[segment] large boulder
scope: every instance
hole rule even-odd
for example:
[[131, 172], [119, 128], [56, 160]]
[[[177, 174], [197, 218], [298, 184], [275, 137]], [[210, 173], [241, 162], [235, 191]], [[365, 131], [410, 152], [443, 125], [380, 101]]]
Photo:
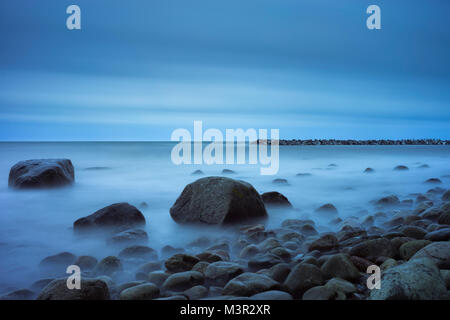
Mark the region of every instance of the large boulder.
[[245, 271], [242, 266], [236, 263], [219, 261], [220, 262], [215, 262], [208, 265], [204, 273], [205, 277], [209, 284], [220, 286], [224, 286], [227, 282], [240, 274], [241, 274]]
[[202, 273], [195, 271], [187, 271], [185, 272], [181, 272], [170, 275], [164, 282], [162, 286], [163, 290], [172, 291], [183, 291], [191, 288], [198, 285], [202, 285], [204, 282], [204, 276]]
[[376, 260], [377, 258], [382, 256], [391, 258], [396, 256], [397, 252], [396, 248], [394, 246], [389, 239], [382, 238], [377, 239], [367, 240], [360, 243], [353, 247], [350, 251], [350, 256], [356, 256], [369, 259], [370, 260]]
[[36, 300], [109, 300], [110, 296], [107, 284], [104, 281], [96, 279], [81, 279], [80, 289], [68, 289], [67, 284], [67, 279], [56, 279], [48, 284], [41, 292], [38, 296]]
[[321, 270], [326, 278], [332, 278], [336, 277], [341, 278], [345, 280], [357, 280], [360, 276], [359, 271], [345, 254], [336, 254], [332, 256], [322, 265]]
[[447, 295], [447, 290], [444, 281], [440, 275], [439, 270], [431, 259], [425, 258], [415, 259], [401, 265], [388, 269], [382, 273], [380, 289], [375, 289], [371, 291], [369, 299], [373, 300], [429, 300], [446, 299]]
[[249, 184], [243, 181], [239, 181], [223, 177], [206, 177], [187, 185], [170, 210], [171, 217], [178, 223], [228, 224], [236, 223], [263, 218], [267, 218], [267, 213], [262, 198], [254, 188]]
[[21, 189], [38, 188], [44, 188], [57, 187], [72, 184], [74, 181], [74, 168], [70, 159], [36, 159], [34, 160], [20, 161], [13, 166], [10, 170], [8, 182], [9, 187]]
[[135, 227], [145, 225], [145, 219], [142, 213], [135, 207], [127, 203], [116, 203], [103, 208], [88, 216], [79, 219], [74, 222], [74, 230], [77, 232], [92, 231], [101, 229], [110, 231], [119, 232]]

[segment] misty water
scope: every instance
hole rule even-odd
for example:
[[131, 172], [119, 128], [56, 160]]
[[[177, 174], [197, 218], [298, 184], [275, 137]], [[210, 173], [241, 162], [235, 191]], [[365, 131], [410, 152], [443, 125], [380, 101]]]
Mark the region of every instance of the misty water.
[[[72, 227], [75, 220], [113, 203], [127, 202], [138, 207], [144, 201], [149, 207], [141, 209], [147, 221], [145, 229], [149, 236], [148, 245], [158, 251], [165, 245], [180, 247], [204, 234], [212, 238], [226, 236], [229, 230], [205, 226], [193, 227], [178, 225], [170, 218], [169, 210], [185, 186], [201, 177], [190, 174], [199, 168], [208, 176], [220, 176], [222, 169], [227, 168], [237, 172], [227, 177], [244, 180], [252, 184], [259, 192], [278, 191], [284, 194], [294, 206], [296, 210], [269, 210], [268, 228], [278, 227], [283, 220], [289, 218], [308, 218], [316, 221], [319, 231], [334, 230], [326, 221], [314, 214], [314, 209], [326, 203], [333, 203], [337, 208], [341, 218], [371, 214], [377, 211], [371, 201], [394, 193], [401, 199], [415, 199], [417, 193], [422, 193], [434, 187], [423, 183], [430, 178], [440, 178], [443, 183], [440, 187], [449, 188], [449, 166], [450, 146], [280, 146], [280, 169], [276, 176], [261, 176], [259, 165], [173, 165], [170, 157], [173, 144], [168, 142], [138, 143], [71, 143], [0, 143], [0, 257], [0, 294], [15, 289], [30, 287], [31, 283], [43, 277], [38, 268], [39, 263], [44, 257], [66, 251], [79, 255], [91, 255], [100, 260], [109, 255], [118, 255], [118, 249], [107, 245], [103, 238], [80, 238], [74, 236]], [[70, 158], [74, 164], [76, 181], [74, 186], [50, 190], [19, 191], [8, 188], [8, 176], [11, 166], [22, 160], [41, 158]], [[288, 185], [276, 185], [271, 182], [276, 178], [288, 179]], [[409, 171], [393, 171], [394, 167], [401, 164], [410, 167]], [[368, 166], [376, 171], [370, 174], [362, 173]], [[311, 173], [298, 178], [297, 173]], [[426, 163], [430, 168], [419, 168]]]

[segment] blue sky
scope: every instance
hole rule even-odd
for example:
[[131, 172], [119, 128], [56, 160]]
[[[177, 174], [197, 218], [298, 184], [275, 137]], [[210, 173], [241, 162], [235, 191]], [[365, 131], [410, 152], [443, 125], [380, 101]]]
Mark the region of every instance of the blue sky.
[[[450, 2], [443, 0], [418, 1], [308, 0], [153, 0], [149, 1], [69, 0], [16, 0], [0, 2], [0, 141], [45, 140], [169, 140], [173, 130], [180, 127], [192, 130], [194, 120], [202, 120], [205, 128], [279, 128], [281, 138], [439, 138], [450, 139], [450, 30], [447, 16], [450, 11]], [[66, 7], [71, 4], [80, 5], [82, 13], [82, 31], [66, 30]], [[382, 29], [374, 31], [366, 29], [366, 9], [371, 3], [381, 6]]]

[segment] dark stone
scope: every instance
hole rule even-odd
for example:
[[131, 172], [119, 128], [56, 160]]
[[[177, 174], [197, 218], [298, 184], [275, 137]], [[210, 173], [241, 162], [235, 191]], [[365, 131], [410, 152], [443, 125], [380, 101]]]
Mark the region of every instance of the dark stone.
[[196, 263], [197, 264], [200, 260], [200, 259], [194, 256], [193, 256], [186, 254], [175, 254], [175, 255], [166, 260], [165, 265], [166, 269], [171, 272], [175, 272], [173, 273], [179, 272], [190, 271]]
[[372, 173], [376, 171], [372, 168], [369, 167], [365, 169], [364, 172], [365, 173]]
[[111, 230], [118, 232], [135, 227], [145, 225], [145, 219], [142, 213], [135, 207], [127, 203], [116, 203], [101, 209], [90, 215], [79, 219], [74, 222], [74, 230], [78, 232], [83, 231], [90, 231], [101, 228], [102, 229]]
[[156, 260], [158, 257], [157, 252], [153, 249], [149, 247], [145, 246], [137, 245], [135, 245], [124, 249], [119, 253], [119, 257], [122, 258], [139, 258], [147, 260]]
[[423, 183], [432, 184], [442, 184], [442, 181], [440, 179], [436, 178], [431, 178], [427, 180]]
[[223, 169], [222, 172], [222, 174], [235, 174], [235, 171], [228, 169]]
[[399, 165], [395, 167], [394, 170], [399, 171], [405, 171], [410, 169], [406, 166], [402, 165]]
[[325, 204], [315, 210], [315, 212], [319, 213], [334, 214], [338, 214], [338, 212], [336, 208], [333, 204], [327, 203], [329, 204]]
[[261, 196], [265, 205], [269, 206], [278, 207], [292, 207], [292, 205], [286, 197], [282, 194], [278, 192], [272, 191], [274, 192], [267, 192], [262, 194]]
[[67, 279], [59, 279], [53, 281], [44, 288], [38, 296], [36, 300], [109, 300], [110, 296], [107, 284], [103, 280], [87, 279], [81, 279], [81, 288], [77, 290], [68, 289], [67, 284]]
[[287, 185], [288, 183], [287, 179], [279, 178], [277, 178], [273, 180], [272, 183], [280, 185]]
[[390, 195], [382, 198], [377, 201], [376, 202], [377, 205], [387, 206], [398, 205], [400, 204], [399, 198], [398, 197], [394, 195]]
[[74, 168], [71, 161], [68, 159], [38, 159], [19, 162], [12, 167], [9, 174], [8, 185], [12, 188], [24, 189], [35, 188], [45, 188], [58, 187], [72, 184], [74, 181]]
[[223, 177], [206, 177], [187, 185], [170, 210], [171, 217], [178, 223], [228, 224], [239, 223], [250, 220], [267, 219], [267, 213], [262, 199], [255, 189], [249, 184], [243, 181], [239, 181]]

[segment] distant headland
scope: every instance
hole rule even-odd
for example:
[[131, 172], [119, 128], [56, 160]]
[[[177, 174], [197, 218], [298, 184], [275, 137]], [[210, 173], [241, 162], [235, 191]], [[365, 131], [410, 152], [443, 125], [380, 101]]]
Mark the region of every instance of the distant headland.
[[[282, 139], [273, 141], [279, 141], [279, 145], [450, 145], [450, 140], [432, 139], [413, 139], [391, 140], [382, 139], [378, 140], [358, 140], [348, 139], [344, 140], [330, 139], [309, 139], [305, 140], [297, 139]], [[272, 144], [272, 140], [259, 139], [254, 143], [259, 144]]]

